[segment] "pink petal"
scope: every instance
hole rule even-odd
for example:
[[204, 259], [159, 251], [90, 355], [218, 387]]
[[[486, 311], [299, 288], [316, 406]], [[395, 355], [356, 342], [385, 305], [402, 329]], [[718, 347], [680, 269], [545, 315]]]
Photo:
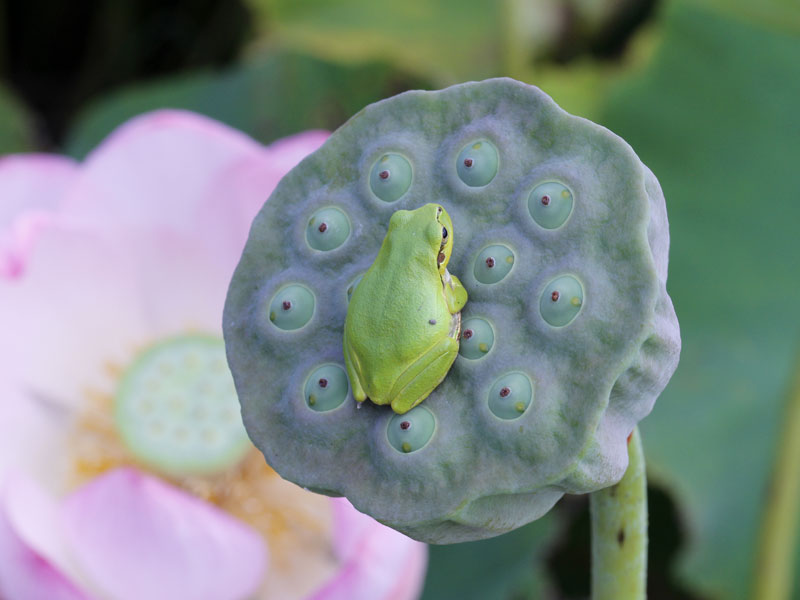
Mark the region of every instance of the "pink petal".
[[29, 395], [14, 385], [0, 372], [0, 423], [2, 427], [0, 438], [0, 482], [4, 481], [13, 471], [21, 471], [37, 480], [47, 483], [52, 493], [61, 488], [66, 465], [66, 457], [63, 449], [69, 435], [70, 416], [58, 407], [49, 404], [42, 399]]
[[88, 600], [88, 596], [73, 583], [64, 568], [66, 560], [61, 546], [60, 529], [56, 505], [30, 482], [20, 477], [8, 477], [0, 493], [0, 597], [9, 600]]
[[147, 316], [139, 283], [134, 275], [138, 270], [137, 255], [100, 231], [90, 231], [53, 224], [37, 243], [32, 253], [25, 275], [12, 282], [0, 280], [0, 378], [12, 383], [22, 394], [45, 399], [48, 403], [70, 409], [81, 405], [89, 388], [105, 393], [113, 382], [106, 369], [111, 365], [125, 366], [140, 345], [153, 341], [148, 334]]
[[342, 563], [341, 571], [313, 596], [313, 600], [412, 600], [420, 596], [427, 567], [427, 546], [379, 523], [368, 516], [356, 511], [348, 501], [342, 498], [331, 500], [334, 504], [334, 541], [336, 554]]
[[12, 278], [20, 276], [24, 269], [29, 254], [38, 235], [60, 203], [68, 186], [73, 181], [78, 169], [73, 161], [60, 156], [31, 154], [27, 155], [11, 155], [0, 158], [0, 278]]
[[71, 551], [82, 570], [103, 595], [119, 600], [174, 600], [180, 598], [196, 600], [235, 600], [245, 598], [256, 590], [265, 572], [266, 550], [262, 538], [246, 525], [214, 507], [159, 480], [128, 468], [120, 468], [99, 477], [72, 494], [64, 504], [66, 534]]
[[[241, 133], [200, 115], [182, 111], [162, 110], [140, 116], [121, 126], [90, 154], [83, 166], [80, 181], [70, 195], [69, 205], [72, 216], [98, 221], [106, 225], [160, 226], [212, 240], [226, 231], [220, 231], [220, 223], [209, 221], [205, 212], [210, 202], [237, 216], [250, 220], [282, 175], [303, 156], [317, 147], [323, 134], [307, 133], [295, 143], [285, 145], [286, 158], [276, 161], [274, 153]], [[258, 175], [254, 180], [240, 181], [229, 176], [244, 166], [245, 171]], [[272, 162], [278, 162], [278, 168], [269, 167]]]

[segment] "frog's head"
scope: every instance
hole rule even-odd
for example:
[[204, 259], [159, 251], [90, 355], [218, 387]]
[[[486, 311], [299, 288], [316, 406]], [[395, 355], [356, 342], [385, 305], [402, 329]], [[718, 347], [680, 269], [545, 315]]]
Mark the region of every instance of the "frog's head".
[[397, 210], [391, 217], [387, 237], [389, 243], [406, 252], [410, 249], [400, 242], [421, 236], [418, 248], [423, 247], [426, 255], [430, 250], [430, 255], [435, 262], [438, 271], [443, 275], [451, 256], [453, 245], [453, 227], [451, 218], [442, 206], [437, 204], [427, 204], [414, 210]]

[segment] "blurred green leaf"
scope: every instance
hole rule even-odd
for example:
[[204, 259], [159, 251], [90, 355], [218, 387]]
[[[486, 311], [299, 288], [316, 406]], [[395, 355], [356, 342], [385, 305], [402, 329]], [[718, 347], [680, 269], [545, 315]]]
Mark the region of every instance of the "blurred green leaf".
[[21, 103], [8, 91], [0, 84], [0, 155], [10, 153], [30, 151], [33, 149], [33, 137], [31, 119]]
[[500, 41], [504, 2], [484, 2], [480, 0], [444, 0], [433, 2], [384, 2], [373, 0], [302, 0], [250, 0], [251, 7], [267, 24], [269, 34], [281, 45], [310, 52], [316, 55], [355, 63], [367, 60], [382, 60], [430, 78], [440, 84], [450, 84], [462, 79], [480, 79], [494, 75], [502, 53]]
[[113, 94], [89, 106], [76, 121], [67, 139], [66, 152], [80, 159], [116, 127], [133, 116], [159, 108], [181, 108], [207, 115], [243, 131], [264, 143], [303, 130], [315, 128], [334, 129], [367, 104], [412, 87], [423, 86], [421, 82], [378, 63], [351, 67], [331, 64], [321, 60], [297, 54], [281, 53], [256, 57], [235, 68], [217, 73], [203, 72], [132, 87]]
[[551, 545], [560, 528], [556, 517], [551, 512], [533, 523], [501, 536], [487, 540], [442, 546], [430, 546], [429, 567], [422, 600], [536, 600], [547, 597], [546, 592], [549, 586], [544, 563], [545, 554]]
[[[667, 201], [672, 235], [669, 288], [681, 323], [684, 348], [678, 372], [642, 428], [651, 475], [670, 487], [685, 510], [690, 532], [689, 544], [679, 564], [679, 574], [693, 589], [714, 598], [739, 599], [749, 595], [764, 496], [771, 468], [784, 399], [800, 344], [800, 290], [798, 229], [800, 224], [800, 44], [799, 36], [703, 7], [677, 2], [667, 11], [663, 44], [651, 68], [616, 87], [604, 123], [628, 140], [661, 181]], [[800, 580], [795, 580], [794, 598], [800, 598]], [[795, 573], [800, 575], [800, 552]]]

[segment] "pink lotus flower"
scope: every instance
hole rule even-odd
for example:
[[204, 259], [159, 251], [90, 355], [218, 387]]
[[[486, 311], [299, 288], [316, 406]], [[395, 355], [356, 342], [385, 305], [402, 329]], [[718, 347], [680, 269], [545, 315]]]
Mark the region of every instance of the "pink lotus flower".
[[242, 598], [411, 599], [420, 593], [427, 560], [427, 548], [357, 512], [346, 500], [314, 495], [278, 478], [244, 435], [221, 342], [220, 321], [225, 292], [253, 216], [285, 172], [325, 140], [325, 132], [308, 132], [263, 147], [243, 135], [197, 115], [164, 110], [140, 117], [121, 127], [81, 164], [59, 157], [33, 155], [0, 157], [0, 528], [0, 597], [10, 600], [142, 599], [233, 600]]

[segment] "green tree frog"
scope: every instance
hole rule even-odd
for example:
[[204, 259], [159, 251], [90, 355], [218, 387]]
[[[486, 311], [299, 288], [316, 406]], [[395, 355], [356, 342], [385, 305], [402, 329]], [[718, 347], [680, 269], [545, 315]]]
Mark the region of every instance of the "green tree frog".
[[444, 379], [458, 353], [461, 318], [460, 313], [467, 300], [467, 292], [457, 277], [449, 273], [446, 268], [453, 248], [453, 228], [451, 218], [441, 205], [427, 204], [413, 211], [399, 210], [392, 215], [387, 233], [375, 260], [353, 292], [346, 316], [344, 332], [344, 358], [354, 397], [359, 402], [369, 399], [379, 405], [389, 404], [396, 413], [403, 414], [423, 401]]

